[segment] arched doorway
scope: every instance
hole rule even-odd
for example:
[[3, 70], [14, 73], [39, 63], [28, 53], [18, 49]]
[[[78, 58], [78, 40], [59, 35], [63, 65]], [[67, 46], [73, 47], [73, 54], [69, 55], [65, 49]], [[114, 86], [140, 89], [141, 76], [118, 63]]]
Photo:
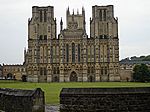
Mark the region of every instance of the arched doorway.
[[13, 74], [12, 73], [8, 73], [7, 75], [7, 79], [13, 79]]
[[27, 76], [26, 75], [22, 75], [22, 77], [21, 77], [23, 82], [27, 82]]
[[76, 72], [73, 71], [70, 75], [70, 82], [77, 82], [78, 80], [78, 78]]
[[53, 82], [59, 82], [59, 80], [58, 76], [54, 76], [53, 78]]
[[95, 80], [93, 76], [89, 76], [88, 78], [88, 82], [94, 82]]

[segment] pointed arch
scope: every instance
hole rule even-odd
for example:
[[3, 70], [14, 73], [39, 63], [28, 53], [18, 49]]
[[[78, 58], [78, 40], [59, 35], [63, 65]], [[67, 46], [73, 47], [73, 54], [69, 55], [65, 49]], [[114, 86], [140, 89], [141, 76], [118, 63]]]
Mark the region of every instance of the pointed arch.
[[72, 43], [72, 62], [75, 63], [75, 43]]
[[88, 82], [94, 82], [95, 80], [94, 76], [90, 75], [88, 78]]
[[14, 77], [15, 76], [11, 73], [8, 73], [7, 75], [7, 79], [13, 79]]
[[53, 76], [52, 82], [59, 82], [59, 77], [57, 76]]
[[70, 82], [77, 82], [78, 80], [78, 79], [77, 75], [75, 71], [73, 71], [72, 73], [71, 71], [70, 78]]

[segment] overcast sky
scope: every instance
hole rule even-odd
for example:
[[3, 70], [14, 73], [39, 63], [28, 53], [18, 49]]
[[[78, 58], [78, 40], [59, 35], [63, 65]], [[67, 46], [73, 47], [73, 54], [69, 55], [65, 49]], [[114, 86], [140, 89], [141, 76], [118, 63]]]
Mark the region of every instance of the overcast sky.
[[[92, 6], [95, 5], [114, 5], [115, 17], [118, 17], [119, 21], [119, 29], [120, 55], [120, 59], [136, 55], [136, 56], [145, 55], [149, 55], [150, 53], [150, 0], [0, 0], [0, 63], [11, 64], [20, 64], [24, 61], [23, 51], [26, 46], [27, 49], [27, 39], [28, 31], [27, 33], [28, 18], [31, 18], [32, 12], [32, 6], [54, 6], [54, 14], [57, 19], [57, 30], [59, 27], [60, 18], [63, 17], [63, 20], [65, 23], [66, 19], [66, 10], [69, 5], [71, 12], [74, 9], [76, 13], [77, 8], [81, 14], [82, 5], [83, 7], [84, 5], [86, 16], [86, 20], [87, 32], [89, 36], [89, 18], [91, 17], [92, 13]], [[57, 34], [59, 33], [59, 29], [58, 31]]]

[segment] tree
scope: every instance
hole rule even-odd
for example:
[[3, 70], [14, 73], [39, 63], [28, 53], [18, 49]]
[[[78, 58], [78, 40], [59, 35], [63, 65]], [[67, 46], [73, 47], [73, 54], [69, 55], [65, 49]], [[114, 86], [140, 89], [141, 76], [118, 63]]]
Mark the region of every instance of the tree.
[[133, 70], [134, 71], [133, 76], [134, 81], [143, 82], [145, 82], [150, 81], [150, 70], [149, 70], [147, 65], [143, 64], [139, 65], [136, 65]]
[[143, 57], [143, 61], [150, 61], [150, 55], [146, 56], [144, 59]]

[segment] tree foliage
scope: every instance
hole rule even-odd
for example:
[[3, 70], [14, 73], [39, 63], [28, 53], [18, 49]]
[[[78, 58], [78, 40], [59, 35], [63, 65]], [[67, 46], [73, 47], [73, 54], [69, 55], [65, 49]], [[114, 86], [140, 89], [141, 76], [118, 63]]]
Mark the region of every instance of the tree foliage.
[[143, 64], [139, 65], [136, 65], [133, 70], [134, 71], [133, 75], [133, 79], [134, 81], [143, 82], [149, 82], [150, 80], [150, 71], [147, 65]]
[[123, 59], [120, 61], [150, 61], [150, 55], [146, 55], [148, 56], [139, 56], [141, 57], [134, 56]]

